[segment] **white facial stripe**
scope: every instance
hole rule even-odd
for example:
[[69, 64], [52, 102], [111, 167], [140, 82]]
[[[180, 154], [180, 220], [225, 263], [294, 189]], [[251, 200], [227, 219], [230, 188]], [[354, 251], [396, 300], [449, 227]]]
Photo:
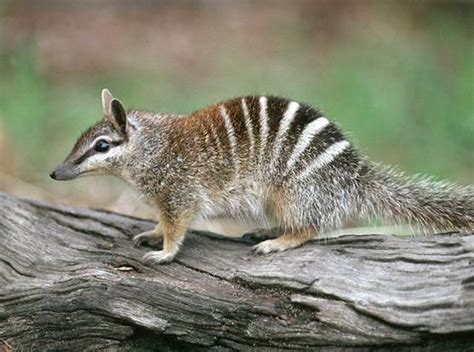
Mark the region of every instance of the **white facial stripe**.
[[273, 166], [278, 160], [282, 147], [284, 139], [295, 116], [298, 110], [300, 105], [295, 102], [290, 102], [286, 110], [280, 123], [279, 129], [275, 138], [273, 155], [272, 162]]
[[325, 166], [332, 162], [335, 158], [346, 150], [351, 144], [347, 141], [343, 140], [335, 143], [327, 148], [324, 152], [319, 155], [297, 176], [297, 179], [302, 179], [306, 177]]
[[232, 123], [228, 114], [224, 106], [222, 104], [220, 107], [220, 112], [224, 120], [224, 124], [227, 131], [228, 138], [230, 146], [230, 149], [233, 160], [234, 165], [235, 165], [237, 170], [239, 169], [238, 160], [236, 153], [237, 153], [236, 148], [237, 150], [237, 143], [234, 128], [233, 129]]
[[245, 99], [242, 99], [242, 108], [244, 116], [245, 124], [247, 131], [248, 134], [250, 147], [249, 146], [250, 152], [250, 158], [253, 159], [255, 155], [254, 156], [255, 142], [255, 138], [253, 132], [253, 128], [251, 120], [250, 120], [248, 108]]
[[259, 98], [260, 108], [260, 133], [261, 131], [260, 140], [260, 159], [258, 160], [262, 161], [263, 157], [266, 147], [269, 129], [268, 126], [267, 101], [267, 97], [263, 96]]
[[106, 153], [96, 153], [90, 156], [82, 162], [79, 166], [82, 171], [86, 171], [99, 170], [103, 169], [106, 164], [108, 163], [107, 159], [113, 158], [123, 153], [120, 145], [118, 147], [111, 149]]
[[293, 151], [287, 163], [287, 170], [289, 170], [298, 160], [300, 156], [310, 144], [314, 136], [323, 130], [329, 123], [328, 119], [321, 117], [311, 122], [311, 123], [306, 126], [299, 138], [297, 143], [293, 150]]

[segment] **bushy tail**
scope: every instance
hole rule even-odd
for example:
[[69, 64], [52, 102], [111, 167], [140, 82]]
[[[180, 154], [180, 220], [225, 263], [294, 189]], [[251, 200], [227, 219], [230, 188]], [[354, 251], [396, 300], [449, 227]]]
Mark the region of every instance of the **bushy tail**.
[[360, 215], [366, 217], [381, 216], [395, 223], [419, 226], [425, 229], [442, 230], [451, 230], [474, 231], [474, 186], [461, 187], [447, 182], [438, 182], [426, 177], [414, 176], [408, 177], [392, 168], [382, 167], [368, 162], [365, 172], [361, 177], [363, 187], [360, 196]]

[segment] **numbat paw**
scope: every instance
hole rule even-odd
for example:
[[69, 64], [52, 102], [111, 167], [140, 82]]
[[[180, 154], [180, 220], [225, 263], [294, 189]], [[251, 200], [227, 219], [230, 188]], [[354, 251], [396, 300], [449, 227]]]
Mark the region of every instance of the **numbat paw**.
[[314, 229], [308, 228], [309, 229], [304, 229], [291, 233], [287, 233], [276, 239], [271, 240], [267, 240], [258, 244], [253, 247], [253, 251], [257, 253], [265, 254], [273, 252], [277, 252], [282, 251], [289, 249], [298, 247], [302, 245], [314, 237], [315, 233]]
[[292, 248], [292, 246], [288, 246], [288, 244], [278, 241], [278, 239], [273, 239], [275, 240], [266, 240], [258, 244], [253, 247], [252, 251], [258, 254], [267, 254], [273, 252], [277, 252], [286, 250], [290, 248]]
[[162, 264], [171, 262], [175, 256], [175, 253], [170, 252], [166, 252], [163, 250], [159, 251], [155, 251], [149, 252], [143, 256], [143, 260], [147, 263]]
[[139, 234], [134, 236], [132, 240], [134, 245], [134, 247], [138, 247], [145, 243], [151, 244], [152, 245], [156, 245], [160, 243], [160, 240], [156, 234], [155, 230], [151, 230]]

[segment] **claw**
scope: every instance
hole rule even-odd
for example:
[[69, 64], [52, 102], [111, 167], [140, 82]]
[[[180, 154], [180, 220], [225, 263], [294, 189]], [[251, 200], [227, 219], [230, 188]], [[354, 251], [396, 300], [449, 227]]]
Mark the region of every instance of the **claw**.
[[167, 263], [171, 262], [174, 258], [175, 257], [175, 253], [170, 252], [166, 252], [163, 250], [159, 250], [161, 251], [154, 251], [146, 253], [143, 257], [143, 259], [146, 263], [161, 264]]
[[139, 236], [141, 235], [137, 235], [132, 238], [133, 243], [133, 246], [136, 248], [140, 247], [142, 244], [147, 242], [148, 240], [145, 238]]
[[258, 254], [268, 254], [272, 252], [276, 252], [283, 251], [289, 248], [289, 247], [277, 240], [266, 240], [256, 245], [252, 248], [252, 252]]
[[134, 236], [132, 240], [134, 245], [136, 248], [140, 246], [145, 243], [152, 245], [159, 244], [160, 241], [157, 238], [157, 236], [155, 230], [151, 230], [139, 234]]

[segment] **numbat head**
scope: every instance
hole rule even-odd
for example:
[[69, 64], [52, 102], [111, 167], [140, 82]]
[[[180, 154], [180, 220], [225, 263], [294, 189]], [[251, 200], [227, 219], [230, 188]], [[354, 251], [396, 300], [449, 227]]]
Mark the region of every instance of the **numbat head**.
[[60, 180], [68, 180], [82, 176], [90, 175], [111, 174], [117, 174], [125, 159], [133, 156], [128, 154], [128, 137], [132, 135], [129, 131], [131, 127], [127, 122], [127, 115], [123, 106], [118, 100], [114, 98], [108, 90], [104, 89], [102, 92], [102, 98], [104, 118], [86, 131], [82, 135], [76, 143], [71, 152], [64, 162], [55, 169], [50, 175], [53, 179]]
[[278, 97], [266, 96], [250, 96], [231, 99], [208, 107], [188, 115], [170, 115], [126, 110], [105, 88], [102, 92], [103, 118], [82, 135], [65, 161], [50, 174], [53, 179], [66, 180], [88, 175], [114, 175], [123, 179], [140, 192], [157, 207], [160, 220], [156, 229], [134, 236], [135, 245], [148, 240], [163, 240], [163, 250], [146, 253], [145, 260], [159, 263], [170, 262], [177, 253], [187, 230], [194, 221], [204, 218], [231, 218], [250, 219], [279, 234], [278, 238], [261, 242], [254, 249], [259, 253], [281, 251], [302, 245], [318, 233], [339, 228], [348, 218], [380, 216], [396, 222], [422, 226], [431, 229], [474, 229], [474, 191], [472, 186], [462, 187], [418, 177], [408, 177], [391, 169], [376, 166], [358, 153], [342, 132], [319, 111], [307, 105]]

